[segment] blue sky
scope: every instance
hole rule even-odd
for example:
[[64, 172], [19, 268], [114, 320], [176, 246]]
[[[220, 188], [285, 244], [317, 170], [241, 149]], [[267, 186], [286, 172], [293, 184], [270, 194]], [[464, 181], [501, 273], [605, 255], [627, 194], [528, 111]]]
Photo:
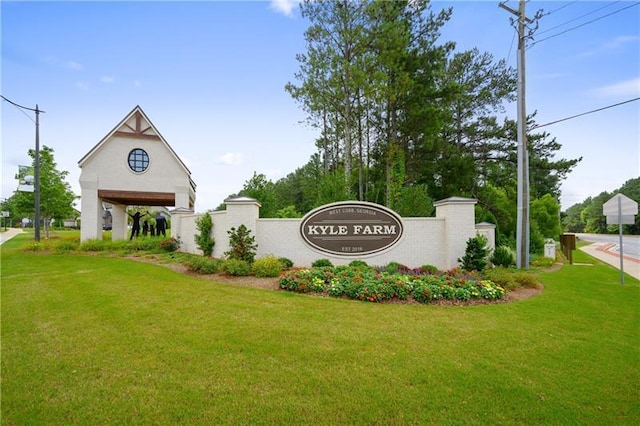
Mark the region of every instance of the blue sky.
[[[304, 33], [308, 23], [301, 18], [296, 1], [121, 2], [1, 2], [1, 94], [32, 109], [37, 103], [46, 113], [40, 115], [40, 144], [52, 147], [60, 169], [70, 172], [68, 180], [76, 194], [80, 194], [78, 161], [138, 104], [189, 168], [197, 187], [196, 211], [214, 208], [229, 194], [238, 191], [256, 170], [275, 181], [305, 164], [315, 151], [316, 131], [301, 124], [305, 115], [283, 88], [299, 68], [294, 55], [305, 52]], [[538, 111], [537, 122], [541, 124], [640, 97], [640, 6], [635, 2], [529, 2], [526, 15], [532, 17], [539, 8], [551, 13], [542, 18], [535, 40], [539, 42], [527, 50], [527, 112]], [[561, 202], [564, 209], [591, 196], [620, 187], [626, 180], [640, 176], [640, 102], [636, 101], [543, 128], [563, 145], [559, 158], [584, 158], [563, 185]], [[441, 41], [455, 40], [460, 51], [476, 47], [516, 66], [516, 43], [508, 12], [498, 7], [498, 1], [433, 1], [433, 10], [454, 6], [453, 18], [443, 28]], [[34, 146], [34, 117], [2, 101], [2, 199], [10, 196], [18, 184], [13, 178], [19, 164], [28, 164], [27, 150]], [[507, 106], [507, 115], [515, 118], [516, 104]], [[517, 1], [509, 0], [506, 4], [517, 9]]]

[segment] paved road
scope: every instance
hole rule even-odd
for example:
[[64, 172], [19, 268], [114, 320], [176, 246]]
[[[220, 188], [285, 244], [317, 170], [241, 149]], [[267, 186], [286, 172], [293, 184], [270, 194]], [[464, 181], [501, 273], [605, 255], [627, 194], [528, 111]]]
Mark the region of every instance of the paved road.
[[[614, 244], [608, 251], [618, 252], [620, 251], [619, 246], [619, 234], [584, 234], [580, 233], [575, 235], [582, 240], [600, 244]], [[634, 235], [623, 235], [623, 255], [640, 259], [640, 236]]]
[[[576, 234], [579, 239], [594, 243], [580, 248], [590, 255], [617, 268], [620, 268], [620, 256], [619, 235], [591, 234]], [[640, 280], [640, 236], [623, 235], [623, 264], [624, 272]]]

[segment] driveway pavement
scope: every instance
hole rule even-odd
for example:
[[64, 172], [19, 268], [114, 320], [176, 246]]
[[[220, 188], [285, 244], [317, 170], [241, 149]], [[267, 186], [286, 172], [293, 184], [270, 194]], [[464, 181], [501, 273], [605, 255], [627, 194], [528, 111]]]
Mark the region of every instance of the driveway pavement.
[[22, 229], [18, 228], [9, 228], [4, 232], [0, 232], [0, 245], [12, 238], [16, 235], [20, 233], [22, 233]]

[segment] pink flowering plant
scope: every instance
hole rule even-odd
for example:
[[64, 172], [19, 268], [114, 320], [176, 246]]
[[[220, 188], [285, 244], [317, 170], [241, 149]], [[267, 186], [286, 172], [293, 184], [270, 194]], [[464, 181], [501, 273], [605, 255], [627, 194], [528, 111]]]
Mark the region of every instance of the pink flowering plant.
[[328, 284], [333, 274], [330, 267], [315, 267], [309, 269], [293, 270], [285, 271], [281, 276], [279, 282], [279, 288], [284, 290], [302, 293], [312, 292], [319, 293], [323, 293], [327, 291]]
[[460, 269], [441, 272], [437, 272], [430, 268], [426, 269], [422, 268], [411, 269], [395, 263], [392, 268], [378, 268], [359, 265], [355, 266], [317, 267], [300, 270], [293, 270], [283, 273], [279, 281], [279, 288], [284, 290], [305, 293], [309, 292], [326, 294], [333, 297], [342, 297], [371, 302], [384, 302], [394, 300], [414, 300], [420, 303], [430, 303], [442, 300], [466, 302], [474, 299], [495, 300], [502, 299], [505, 295], [505, 289], [476, 273], [471, 274]]
[[165, 251], [169, 252], [173, 252], [179, 249], [181, 242], [179, 238], [177, 237], [169, 237], [171, 238], [167, 238], [160, 241], [160, 248]]

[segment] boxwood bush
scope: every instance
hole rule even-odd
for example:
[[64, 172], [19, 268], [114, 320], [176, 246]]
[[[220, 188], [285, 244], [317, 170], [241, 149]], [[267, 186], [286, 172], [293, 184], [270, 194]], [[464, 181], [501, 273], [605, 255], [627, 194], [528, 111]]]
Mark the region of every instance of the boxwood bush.
[[496, 266], [509, 267], [515, 264], [514, 256], [512, 250], [506, 246], [500, 245], [495, 248], [490, 258], [491, 263]]
[[280, 257], [279, 260], [282, 264], [283, 265], [283, 269], [289, 269], [293, 267], [294, 263], [289, 259], [284, 257]]
[[186, 262], [186, 266], [190, 271], [195, 272], [202, 274], [214, 274], [219, 272], [222, 268], [224, 262], [220, 259], [206, 257], [200, 256], [191, 256]]
[[312, 263], [312, 267], [325, 267], [329, 266], [329, 267], [333, 266], [332, 262], [328, 259], [324, 258], [320, 259], [318, 259]]
[[231, 258], [224, 261], [223, 269], [226, 273], [233, 276], [248, 276], [251, 272], [251, 265], [247, 260], [235, 259]]
[[273, 256], [267, 256], [255, 260], [251, 267], [253, 274], [257, 277], [279, 277], [283, 270], [283, 263], [277, 257]]

